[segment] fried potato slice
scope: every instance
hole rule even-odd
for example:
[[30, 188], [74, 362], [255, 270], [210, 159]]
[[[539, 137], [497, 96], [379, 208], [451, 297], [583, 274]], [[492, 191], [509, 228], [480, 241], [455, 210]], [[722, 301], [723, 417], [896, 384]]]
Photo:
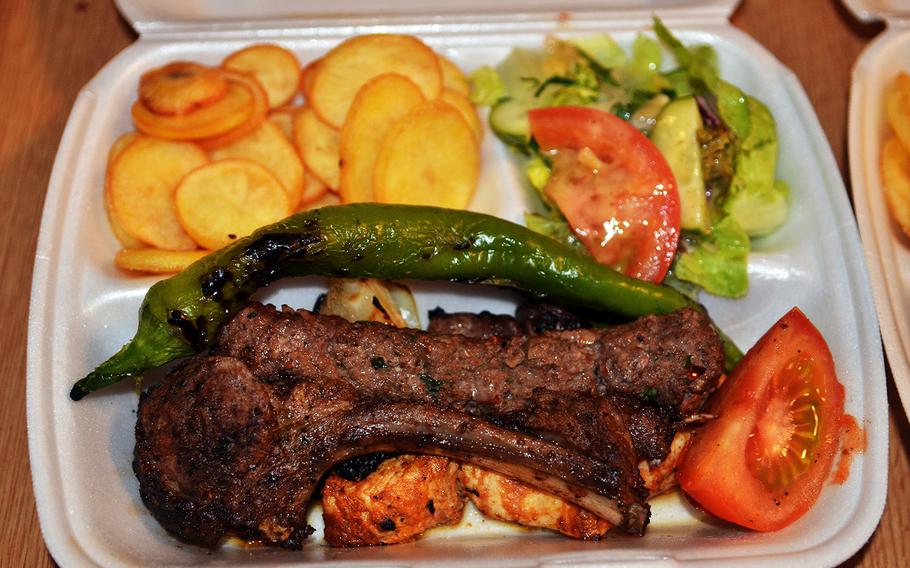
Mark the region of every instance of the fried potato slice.
[[435, 52], [416, 37], [390, 34], [374, 34], [359, 36], [349, 39], [334, 48], [323, 57], [314, 77], [309, 104], [325, 122], [335, 128], [340, 128], [358, 90], [371, 79], [379, 75], [392, 72], [406, 76], [418, 86], [427, 100], [438, 97], [442, 83], [440, 64]]
[[222, 66], [228, 69], [250, 73], [257, 79], [264, 89], [267, 95], [269, 108], [275, 109], [291, 101], [297, 93], [300, 79], [301, 71], [300, 65], [295, 55], [290, 51], [280, 46], [271, 44], [257, 44], [245, 48], [231, 54], [223, 61]]
[[266, 92], [253, 75], [241, 72], [229, 70], [223, 70], [230, 80], [243, 84], [249, 89], [253, 96], [252, 110], [246, 120], [242, 123], [228, 131], [217, 135], [193, 140], [206, 150], [212, 150], [236, 141], [248, 135], [260, 125], [266, 118], [269, 110]]
[[189, 140], [216, 136], [234, 129], [249, 119], [255, 108], [255, 96], [252, 90], [246, 83], [235, 80], [229, 80], [226, 94], [215, 102], [182, 115], [164, 115], [156, 114], [140, 100], [136, 101], [131, 108], [132, 119], [137, 129], [144, 133], [161, 138], [175, 140]]
[[131, 236], [143, 242], [161, 249], [178, 251], [196, 249], [197, 245], [182, 228], [178, 220], [174, 200], [174, 193], [180, 180], [189, 172], [209, 161], [204, 151], [192, 143], [165, 140], [139, 135], [114, 158], [108, 173], [108, 188], [114, 216]]
[[110, 186], [110, 173], [112, 164], [122, 151], [140, 135], [135, 132], [128, 132], [121, 135], [112, 145], [109, 151], [105, 179], [105, 185], [103, 194], [104, 198], [104, 205], [110, 227], [115, 237], [125, 249], [134, 249], [143, 248], [147, 245], [131, 235], [124, 229], [122, 224], [116, 216], [114, 212]]
[[457, 110], [447, 103], [437, 100], [430, 100], [419, 105], [392, 127], [382, 145], [374, 170], [373, 189], [377, 201], [388, 203], [419, 204], [462, 209], [467, 206], [475, 190], [479, 174], [479, 151], [473, 132]]
[[292, 143], [282, 134], [278, 127], [268, 121], [264, 121], [248, 135], [236, 141], [211, 151], [210, 156], [215, 160], [230, 158], [245, 158], [256, 162], [268, 168], [281, 182], [288, 195], [290, 206], [295, 209], [300, 202], [304, 187], [304, 168], [296, 149]]
[[910, 75], [902, 71], [885, 87], [885, 105], [888, 122], [906, 149], [910, 147]]
[[462, 71], [451, 61], [442, 55], [438, 55], [442, 75], [443, 87], [453, 90], [467, 97], [470, 95], [470, 83]]
[[215, 161], [192, 171], [181, 180], [176, 192], [175, 201], [180, 223], [199, 245], [210, 250], [215, 250], [232, 243], [237, 239], [246, 236], [261, 226], [275, 222], [289, 215], [292, 211], [289, 198], [280, 181], [265, 167], [251, 160], [235, 158]]
[[182, 271], [191, 264], [207, 255], [210, 251], [203, 250], [181, 251], [171, 251], [148, 248], [140, 249], [125, 249], [118, 251], [115, 257], [115, 264], [118, 268], [135, 272], [156, 273], [174, 273]]
[[513, 522], [526, 526], [550, 529], [574, 538], [588, 540], [595, 540], [603, 536], [611, 527], [610, 523], [582, 508], [553, 495], [539, 490], [518, 480], [468, 464], [462, 464], [458, 474], [459, 481], [466, 490], [471, 500], [480, 511], [486, 515], [502, 521]]
[[298, 209], [302, 210], [312, 208], [313, 203], [326, 199], [333, 198], [337, 204], [341, 202], [340, 198], [336, 192], [330, 190], [330, 188], [309, 171], [306, 171], [304, 181], [304, 190], [298, 205]]
[[322, 121], [309, 106], [305, 106], [299, 110], [294, 119], [294, 140], [308, 172], [316, 176], [319, 180], [330, 188], [335, 189], [339, 188], [340, 168], [339, 170], [340, 135], [338, 131]]
[[881, 167], [886, 201], [893, 217], [905, 234], [910, 238], [910, 155], [900, 140], [892, 135], [883, 146], [881, 156]]
[[294, 137], [293, 132], [293, 119], [300, 106], [285, 106], [269, 112], [267, 120], [278, 126], [280, 130], [288, 140], [293, 142]]
[[419, 88], [410, 79], [395, 73], [390, 73], [377, 76], [369, 81], [358, 91], [342, 128], [340, 140], [340, 180], [339, 193], [345, 203], [373, 201], [372, 177], [377, 157], [385, 136], [394, 124], [416, 106], [425, 100]]
[[482, 123], [477, 113], [476, 108], [467, 96], [459, 92], [449, 88], [444, 88], [440, 95], [440, 99], [453, 106], [462, 116], [474, 134], [479, 145], [482, 141], [484, 132]]
[[309, 62], [303, 69], [301, 73], [299, 89], [305, 100], [308, 103], [312, 93], [313, 79], [322, 60], [321, 58]]
[[208, 67], [194, 62], [177, 61], [144, 73], [139, 80], [139, 101], [154, 113], [161, 115], [184, 115], [222, 99], [228, 92], [228, 82], [219, 69]]

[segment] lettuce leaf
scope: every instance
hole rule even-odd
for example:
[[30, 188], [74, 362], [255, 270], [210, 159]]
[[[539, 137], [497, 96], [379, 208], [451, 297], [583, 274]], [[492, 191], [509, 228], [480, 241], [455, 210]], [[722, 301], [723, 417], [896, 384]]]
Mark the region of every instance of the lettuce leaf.
[[505, 88], [502, 80], [497, 71], [492, 66], [485, 65], [474, 70], [468, 77], [471, 85], [470, 99], [475, 105], [486, 106], [491, 106], [505, 96]]
[[728, 216], [714, 223], [713, 230], [709, 235], [688, 236], [684, 242], [685, 251], [678, 255], [673, 270], [675, 278], [701, 286], [708, 293], [726, 297], [737, 298], [744, 296], [748, 291], [748, 278], [747, 265], [750, 246], [749, 237], [733, 216]]

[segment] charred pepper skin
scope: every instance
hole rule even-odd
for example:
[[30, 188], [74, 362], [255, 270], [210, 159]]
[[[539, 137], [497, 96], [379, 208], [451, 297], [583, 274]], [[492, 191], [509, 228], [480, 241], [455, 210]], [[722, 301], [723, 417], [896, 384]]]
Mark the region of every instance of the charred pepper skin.
[[[627, 277], [555, 241], [509, 221], [484, 214], [432, 207], [371, 204], [351, 204], [306, 211], [265, 227], [227, 247], [206, 256], [177, 275], [152, 285], [141, 305], [137, 332], [129, 344], [74, 385], [69, 396], [74, 400], [128, 378], [139, 378], [143, 372], [210, 347], [220, 327], [242, 308], [257, 290], [282, 277], [312, 275], [437, 280], [492, 284], [520, 289], [561, 303], [628, 317], [670, 312], [694, 303], [673, 289]], [[728, 365], [741, 358], [741, 352], [726, 340]]]

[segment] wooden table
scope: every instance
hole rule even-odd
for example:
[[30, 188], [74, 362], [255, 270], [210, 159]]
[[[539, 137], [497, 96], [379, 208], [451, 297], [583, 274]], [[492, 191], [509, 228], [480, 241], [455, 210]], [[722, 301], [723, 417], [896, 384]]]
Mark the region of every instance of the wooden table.
[[[41, 212], [52, 164], [66, 119], [78, 91], [106, 62], [137, 38], [128, 25], [119, 17], [111, 0], [3, 0], [0, 4], [0, 184], [0, 274], [4, 275], [0, 292], [0, 345], [8, 346], [0, 360], [0, 413], [6, 425], [0, 429], [0, 454], [4, 463], [0, 470], [0, 566], [32, 566], [53, 564], [39, 532], [28, 464], [25, 411], [25, 375], [28, 293]], [[855, 22], [839, 2], [830, 0], [746, 0], [735, 13], [732, 21], [763, 44], [798, 75], [808, 93], [832, 147], [843, 177], [847, 179], [846, 119], [850, 69], [863, 47], [882, 29], [877, 25], [865, 26]], [[852, 566], [910, 566], [910, 428], [889, 378], [890, 440], [889, 495], [882, 522], [869, 543], [846, 563]]]

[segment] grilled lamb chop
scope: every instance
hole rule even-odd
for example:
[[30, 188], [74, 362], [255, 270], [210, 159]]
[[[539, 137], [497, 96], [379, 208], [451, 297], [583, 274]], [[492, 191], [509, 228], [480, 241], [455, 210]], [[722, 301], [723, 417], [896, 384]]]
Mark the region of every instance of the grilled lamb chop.
[[392, 328], [252, 304], [225, 326], [211, 355], [195, 357], [144, 394], [140, 402], [134, 465], [144, 502], [167, 530], [186, 541], [212, 547], [228, 534], [298, 547], [311, 530], [305, 522], [306, 508], [321, 477], [336, 464], [352, 457], [379, 451], [411, 452], [449, 456], [516, 478], [579, 505], [631, 533], [641, 534], [648, 520], [647, 492], [636, 469], [641, 452], [632, 437], [637, 430], [633, 401], [645, 392], [673, 413], [697, 412], [721, 375], [723, 356], [720, 340], [705, 318], [691, 310], [646, 318], [610, 329], [566, 331], [483, 339]]

